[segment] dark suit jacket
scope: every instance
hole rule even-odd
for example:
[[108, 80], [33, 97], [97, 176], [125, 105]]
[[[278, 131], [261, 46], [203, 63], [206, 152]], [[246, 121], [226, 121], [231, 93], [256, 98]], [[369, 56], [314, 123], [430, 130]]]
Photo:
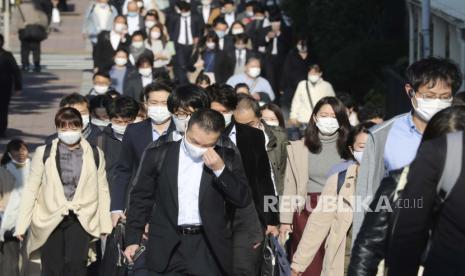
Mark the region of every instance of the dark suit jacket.
[[[93, 52], [94, 68], [97, 67], [101, 70], [106, 71], [110, 70], [114, 63], [113, 59], [116, 52], [113, 48], [111, 44], [110, 37], [110, 31], [102, 31], [97, 38], [97, 43], [95, 47]], [[128, 50], [128, 44], [130, 40], [129, 36], [126, 36], [126, 43], [120, 43], [117, 50], [122, 49]]]
[[13, 92], [13, 87], [17, 91], [22, 90], [22, 79], [20, 70], [13, 55], [9, 52], [3, 49], [0, 49], [0, 98], [4, 103], [8, 102], [11, 96], [11, 92]]
[[[215, 79], [217, 83], [226, 83], [226, 82], [232, 74], [230, 70], [231, 66], [231, 61], [228, 57], [226, 53], [226, 52], [219, 50], [215, 50], [214, 71]], [[191, 60], [191, 62], [189, 70], [191, 71], [195, 71], [194, 63], [198, 60], [199, 55], [202, 55], [202, 60], [203, 58], [203, 54], [204, 52], [197, 49], [193, 54]]]
[[[241, 155], [244, 166], [245, 172], [247, 176], [252, 193], [253, 200], [262, 226], [279, 224], [279, 213], [269, 210], [265, 213], [264, 208], [265, 196], [268, 202], [272, 197], [277, 202], [273, 183], [271, 177], [271, 171], [270, 164], [265, 147], [265, 138], [262, 131], [251, 127], [233, 122], [228, 127], [223, 135], [228, 136], [234, 126], [236, 126], [236, 144]], [[235, 219], [241, 219], [236, 216]]]
[[223, 51], [227, 52], [234, 49], [234, 36], [230, 34], [229, 34], [225, 36], [224, 39]]
[[[171, 14], [171, 19], [167, 21], [167, 26], [170, 37], [175, 43], [177, 43], [179, 38], [181, 25], [182, 27], [181, 20], [182, 20], [181, 15], [177, 14]], [[192, 37], [193, 39], [202, 37], [204, 24], [202, 19], [201, 16], [196, 13], [192, 12], [191, 15], [191, 27]]]
[[[119, 156], [119, 161], [116, 165], [116, 171], [115, 173], [116, 177], [113, 191], [111, 199], [111, 210], [126, 210], [126, 197], [129, 185], [137, 169], [143, 152], [148, 145], [153, 141], [151, 119], [147, 119], [138, 123], [128, 125], [128, 126], [123, 137], [121, 152]], [[172, 132], [175, 128], [174, 124], [172, 121], [166, 133]]]
[[123, 94], [124, 96], [128, 96], [139, 102], [144, 102], [144, 89], [141, 76], [138, 71], [139, 70], [135, 69], [128, 73], [125, 84], [123, 88]]
[[[168, 143], [158, 147], [150, 147], [144, 153], [142, 161], [135, 180], [135, 185], [130, 197], [130, 204], [127, 218], [126, 235], [127, 245], [140, 243], [145, 224], [150, 220], [149, 235], [147, 255], [147, 265], [149, 269], [158, 272], [164, 272], [176, 247], [181, 242], [176, 230], [178, 217], [178, 170], [181, 141]], [[226, 203], [232, 204], [238, 207], [244, 207], [251, 201], [246, 179], [239, 156], [233, 150], [220, 147], [214, 147], [219, 155], [224, 157], [226, 166], [221, 175], [217, 178], [211, 170], [204, 166], [201, 180], [199, 196], [199, 210], [206, 238], [223, 271], [229, 274], [232, 269], [232, 233], [229, 227], [228, 215], [225, 207]], [[159, 151], [164, 149], [166, 152], [161, 171], [157, 174], [155, 162]]]
[[[229, 67], [228, 71], [229, 77], [233, 76], [234, 75], [234, 71], [237, 61], [236, 52], [236, 50], [233, 46], [233, 48], [226, 52], [229, 59]], [[255, 54], [252, 50], [246, 49], [246, 58], [244, 62], [244, 64], [245, 64], [247, 60], [251, 57], [255, 55]]]

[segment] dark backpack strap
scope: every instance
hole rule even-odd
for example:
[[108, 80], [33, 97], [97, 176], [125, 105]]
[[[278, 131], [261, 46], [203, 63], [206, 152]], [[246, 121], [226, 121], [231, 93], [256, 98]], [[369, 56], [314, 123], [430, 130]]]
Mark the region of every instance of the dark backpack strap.
[[309, 81], [306, 81], [306, 90], [310, 105], [313, 111], [314, 107], [313, 102], [311, 96], [309, 86]]
[[100, 163], [100, 157], [98, 149], [98, 147], [94, 145], [91, 145], [93, 153], [94, 160], [96, 165], [97, 169], [98, 170]]
[[156, 164], [157, 175], [158, 174], [161, 172], [164, 161], [166, 157], [167, 149], [168, 151], [168, 146], [163, 146], [159, 147], [157, 153], [155, 162]]
[[337, 186], [337, 193], [338, 195], [341, 189], [344, 184], [347, 172], [347, 170], [343, 170], [345, 171], [342, 171], [338, 173]]
[[52, 144], [53, 143], [48, 143], [50, 144], [47, 144], [44, 151], [43, 160], [43, 164], [45, 164], [46, 160], [49, 158], [51, 150]]

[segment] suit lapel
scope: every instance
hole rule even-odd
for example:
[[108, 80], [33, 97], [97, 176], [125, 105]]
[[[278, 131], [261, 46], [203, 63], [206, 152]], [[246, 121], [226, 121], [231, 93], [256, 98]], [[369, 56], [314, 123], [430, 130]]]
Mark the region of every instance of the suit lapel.
[[166, 166], [167, 170], [167, 175], [170, 182], [171, 191], [173, 199], [177, 208], [177, 210], [179, 209], [178, 196], [178, 179], [179, 163], [179, 159], [180, 147], [181, 143], [177, 142], [175, 146], [171, 147], [170, 148], [167, 153], [166, 160], [167, 164], [171, 164], [173, 165]]
[[204, 165], [201, 179], [199, 195], [199, 204], [201, 203], [204, 197], [206, 191], [208, 187], [212, 181], [213, 176], [212, 174], [213, 172]]

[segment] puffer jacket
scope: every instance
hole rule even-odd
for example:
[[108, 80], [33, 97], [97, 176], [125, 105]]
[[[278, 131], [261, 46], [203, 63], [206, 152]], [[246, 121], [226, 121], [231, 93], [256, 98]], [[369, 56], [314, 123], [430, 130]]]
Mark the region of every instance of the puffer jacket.
[[408, 173], [408, 168], [390, 172], [389, 176], [385, 177], [382, 181], [369, 207], [372, 212], [367, 212], [363, 221], [360, 231], [357, 236], [352, 251], [351, 259], [347, 276], [374, 276], [378, 274], [378, 267], [381, 261], [384, 259], [390, 235], [390, 226], [394, 217], [390, 211], [386, 208], [382, 208], [376, 212], [377, 206], [382, 201], [382, 206], [386, 206], [387, 202], [382, 199], [387, 198], [389, 202], [389, 206], [393, 208], [400, 192], [406, 184], [406, 177]]

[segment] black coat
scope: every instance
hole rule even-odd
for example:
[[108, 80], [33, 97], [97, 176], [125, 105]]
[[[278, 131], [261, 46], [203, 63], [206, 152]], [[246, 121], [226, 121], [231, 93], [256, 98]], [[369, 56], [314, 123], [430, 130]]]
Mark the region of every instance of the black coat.
[[290, 106], [295, 92], [298, 84], [301, 80], [306, 80], [308, 75], [308, 69], [310, 65], [317, 61], [309, 54], [307, 55], [306, 59], [302, 59], [298, 52], [297, 48], [295, 48], [290, 51], [285, 59], [283, 67], [280, 90], [284, 92], [281, 98], [281, 103], [285, 104]]
[[20, 70], [11, 52], [7, 51], [3, 49], [0, 49], [0, 99], [5, 102], [10, 100], [11, 95], [11, 91], [12, 93], [14, 88], [14, 90], [18, 91], [22, 89], [22, 79]]
[[[141, 76], [138, 71], [139, 70], [135, 69], [128, 73], [125, 84], [123, 90], [123, 94], [124, 96], [128, 96], [139, 102], [144, 102], [144, 89]], [[153, 80], [155, 80], [154, 76], [153, 75]]]
[[[276, 197], [273, 183], [271, 177], [271, 171], [270, 164], [267, 153], [265, 149], [265, 138], [262, 131], [245, 125], [233, 122], [228, 126], [223, 135], [228, 137], [234, 125], [236, 128], [236, 145], [240, 152], [249, 184], [252, 191], [252, 197], [261, 223], [264, 228], [267, 225], [279, 225], [279, 214], [270, 210], [267, 212], [264, 211], [264, 205], [265, 199], [269, 202], [271, 198]], [[241, 218], [236, 216], [234, 220], [240, 220]], [[240, 225], [244, 225], [242, 222], [236, 222]]]
[[[445, 202], [439, 206], [436, 201], [438, 200], [437, 189], [445, 165], [447, 144], [446, 136], [424, 142], [419, 148], [416, 158], [411, 164], [406, 186], [401, 194], [402, 206], [396, 210], [397, 215], [395, 228], [393, 230], [386, 260], [389, 269], [388, 276], [417, 275], [417, 270], [420, 263], [420, 258], [425, 249], [429, 229], [434, 228], [431, 248], [426, 261], [424, 275], [442, 275], [446, 276], [459, 275], [465, 275], [465, 269], [464, 265], [465, 257], [464, 247], [465, 243], [465, 218], [464, 214], [465, 206], [465, 164], [463, 160], [465, 153], [465, 147], [462, 148], [462, 163], [457, 165], [461, 168], [459, 177]], [[435, 208], [439, 208], [439, 212], [434, 212]]]
[[110, 125], [105, 127], [96, 139], [99, 141], [102, 152], [103, 151], [105, 159], [105, 168], [106, 170], [108, 183], [110, 191], [110, 195], [112, 195], [114, 190], [116, 175], [116, 166], [119, 159], [120, 154], [122, 146], [122, 142], [115, 137], [112, 129]]
[[[142, 161], [135, 180], [135, 185], [130, 196], [130, 204], [127, 217], [126, 244], [140, 244], [146, 222], [150, 222], [147, 259], [147, 265], [149, 269], [158, 272], [163, 272], [169, 263], [171, 255], [180, 242], [180, 238], [176, 231], [178, 216], [178, 167], [181, 141], [164, 144], [159, 147], [150, 147], [144, 153]], [[222, 270], [228, 273], [232, 270], [232, 233], [229, 227], [228, 215], [225, 207], [226, 203], [232, 204], [238, 207], [245, 207], [251, 201], [246, 177], [243, 170], [240, 158], [233, 150], [216, 146], [215, 149], [220, 156], [224, 156], [226, 166], [221, 175], [217, 178], [211, 170], [204, 166], [201, 180], [199, 196], [199, 211], [207, 241]], [[157, 153], [165, 148], [166, 152], [161, 171], [157, 174], [156, 167]], [[156, 204], [156, 208], [152, 207]]]
[[97, 38], [97, 44], [96, 44], [93, 52], [94, 68], [99, 68], [99, 70], [106, 71], [110, 70], [114, 63], [114, 56], [117, 50], [121, 49], [125, 49], [127, 52], [129, 45], [130, 39], [128, 35], [126, 37], [126, 41], [119, 44], [117, 49], [113, 49], [110, 39], [110, 31], [101, 31]]
[[[228, 65], [229, 67], [228, 71], [229, 77], [233, 76], [234, 74], [234, 70], [237, 62], [236, 51], [236, 50], [233, 46], [233, 48], [226, 51], [229, 61]], [[253, 51], [248, 49], [244, 49], [246, 52], [246, 58], [244, 62], [244, 64], [246, 63], [249, 58], [256, 55], [257, 54]]]
[[[227, 55], [224, 51], [219, 50], [215, 50], [214, 69], [215, 81], [218, 83], [226, 83], [226, 82], [231, 75], [230, 69], [231, 67], [231, 62]], [[203, 55], [204, 51], [201, 51], [197, 50], [193, 53], [189, 70], [191, 71], [195, 71], [194, 63], [198, 60], [199, 55], [202, 55], [202, 61], [203, 59]]]
[[[141, 122], [128, 125], [123, 138], [121, 151], [119, 157], [119, 161], [116, 165], [116, 176], [115, 183], [112, 195], [111, 206], [111, 210], [126, 210], [126, 197], [131, 181], [137, 170], [143, 152], [148, 145], [153, 141], [151, 119], [147, 119]], [[171, 122], [167, 132], [168, 133], [172, 132], [175, 128], [174, 123]]]

